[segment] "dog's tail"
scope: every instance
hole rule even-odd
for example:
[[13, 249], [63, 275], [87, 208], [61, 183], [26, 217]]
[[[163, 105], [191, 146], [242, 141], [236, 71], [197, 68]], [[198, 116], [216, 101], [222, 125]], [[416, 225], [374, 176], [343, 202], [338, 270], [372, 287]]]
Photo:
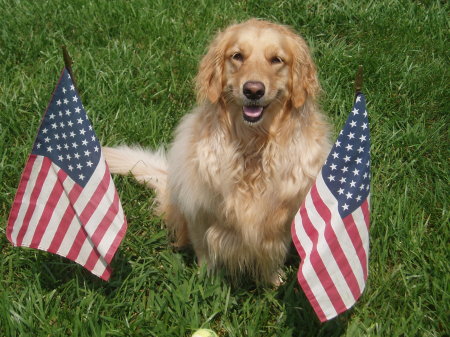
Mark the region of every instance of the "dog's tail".
[[158, 201], [165, 199], [167, 179], [167, 161], [165, 152], [162, 148], [154, 152], [138, 147], [119, 146], [114, 148], [108, 147], [103, 147], [102, 150], [105, 157], [111, 173], [126, 175], [131, 173], [137, 181], [150, 187], [156, 190]]

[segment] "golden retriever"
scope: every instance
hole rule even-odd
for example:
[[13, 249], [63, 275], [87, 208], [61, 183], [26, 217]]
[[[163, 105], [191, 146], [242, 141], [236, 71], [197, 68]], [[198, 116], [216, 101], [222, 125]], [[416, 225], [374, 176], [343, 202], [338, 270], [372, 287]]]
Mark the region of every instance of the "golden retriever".
[[329, 151], [328, 126], [316, 103], [319, 86], [316, 69], [305, 41], [287, 27], [261, 20], [252, 19], [240, 24], [233, 25], [218, 33], [201, 61], [196, 81], [198, 107], [183, 118], [176, 130], [174, 140], [167, 154], [162, 150], [154, 152], [135, 147], [104, 148], [104, 153], [112, 173], [133, 174], [138, 181], [156, 189], [158, 208], [172, 234], [176, 246], [193, 245], [199, 264], [205, 264], [211, 269], [225, 268], [233, 277], [249, 273], [257, 282], [279, 284], [280, 273], [290, 246], [290, 227], [294, 217]]

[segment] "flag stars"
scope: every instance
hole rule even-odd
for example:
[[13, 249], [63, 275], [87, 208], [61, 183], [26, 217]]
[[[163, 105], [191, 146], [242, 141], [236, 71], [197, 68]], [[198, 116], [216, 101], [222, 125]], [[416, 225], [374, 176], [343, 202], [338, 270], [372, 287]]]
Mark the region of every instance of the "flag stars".
[[358, 202], [361, 200], [361, 196], [359, 195], [358, 195], [355, 200]]
[[352, 128], [356, 126], [358, 124], [356, 122], [352, 120], [350, 124], [350, 125]]
[[54, 149], [50, 146], [47, 147], [47, 152], [51, 153], [53, 150]]
[[361, 127], [364, 131], [368, 126], [367, 125], [367, 124], [368, 123], [363, 123]]
[[65, 87], [62, 87], [62, 92], [65, 94], [67, 90], [66, 91]]
[[71, 171], [73, 171], [73, 169], [74, 169], [72, 165], [68, 165], [68, 169]]
[[68, 108], [65, 112], [66, 115], [69, 116], [71, 115], [71, 112]]
[[346, 147], [345, 147], [347, 151], [351, 151], [353, 149], [353, 145], [349, 144], [348, 143]]
[[355, 108], [352, 110], [352, 112], [354, 116], [359, 114], [359, 110]]
[[63, 102], [66, 106], [69, 102], [67, 98], [64, 98]]
[[73, 137], [71, 138], [75, 137], [75, 134], [72, 130], [69, 135], [71, 136], [69, 137]]
[[48, 137], [47, 136], [44, 140], [46, 143], [50, 142], [50, 138]]
[[69, 153], [68, 155], [67, 153], [66, 158], [67, 160], [71, 160], [72, 158]]
[[359, 138], [361, 142], [367, 141], [366, 140], [366, 136], [365, 135], [361, 135], [361, 137]]
[[328, 177], [328, 178], [330, 182], [335, 180], [335, 176], [334, 176], [330, 174]]
[[72, 127], [73, 126], [73, 122], [69, 120], [67, 124], [68, 124], [69, 127]]
[[358, 153], [364, 152], [364, 148], [362, 147], [360, 147], [357, 149]]
[[348, 210], [349, 207], [350, 206], [345, 203], [346, 204], [342, 205], [342, 209], [345, 211]]
[[348, 192], [346, 195], [347, 200], [348, 199], [352, 199], [352, 193]]
[[359, 175], [359, 170], [355, 168], [352, 172], [353, 172], [354, 176], [355, 176]]
[[344, 160], [346, 163], [350, 161], [351, 158], [347, 155], [344, 157]]
[[98, 152], [99, 150], [98, 146], [95, 146], [94, 149], [95, 152]]
[[46, 129], [45, 127], [42, 131], [43, 134], [46, 134], [48, 131], [47, 127]]
[[79, 162], [76, 166], [78, 170], [81, 170], [82, 168], [82, 166]]
[[83, 129], [82, 129], [79, 131], [81, 135], [83, 135], [87, 132]]
[[88, 157], [91, 153], [89, 150], [85, 150], [87, 151], [84, 151], [84, 155]]
[[66, 143], [65, 142], [64, 147], [67, 151], [69, 148], [68, 144]]
[[355, 186], [356, 188], [356, 182], [352, 180], [350, 183], [350, 187], [354, 188]]
[[62, 103], [61, 100], [58, 99], [56, 103], [59, 107]]
[[335, 143], [336, 148], [337, 147], [340, 147], [341, 145], [341, 143], [338, 139]]
[[346, 136], [350, 139], [348, 140], [350, 140], [355, 138], [355, 134], [351, 132]]
[[92, 167], [93, 165], [94, 164], [90, 161], [89, 161], [85, 164], [89, 167]]
[[341, 188], [338, 190], [338, 194], [340, 195], [344, 194], [344, 190], [345, 189]]
[[80, 113], [81, 109], [78, 107], [76, 107], [75, 110], [76, 113]]
[[82, 145], [87, 146], [88, 142], [85, 138], [83, 141], [82, 139]]
[[343, 177], [339, 180], [341, 184], [344, 184], [346, 182], [346, 178], [344, 177]]
[[78, 159], [80, 158], [80, 155], [77, 153], [75, 153], [74, 156], [77, 160]]
[[362, 164], [362, 158], [358, 158], [354, 161], [358, 164]]
[[337, 165], [335, 164], [331, 164], [330, 167], [332, 171], [337, 169]]
[[57, 123], [53, 123], [52, 125], [51, 123], [52, 129], [56, 129], [57, 127]]
[[78, 101], [78, 97], [77, 96], [73, 96], [72, 100], [74, 101], [72, 102], [77, 102]]
[[78, 118], [80, 119], [77, 119], [77, 123], [80, 124], [84, 123], [83, 122], [82, 118]]
[[73, 142], [72, 145], [72, 147], [76, 149], [78, 146], [79, 145], [75, 142]]
[[348, 167], [345, 167], [345, 166], [340, 170], [344, 173], [346, 173], [348, 171]]
[[53, 120], [55, 117], [55, 116], [52, 112], [49, 116], [49, 119]]
[[335, 151], [332, 155], [334, 159], [335, 159], [339, 158], [339, 154], [336, 152]]
[[70, 88], [71, 91], [75, 91], [75, 89], [74, 85], [71, 85]]
[[62, 111], [59, 111], [58, 113], [59, 117], [62, 117], [63, 115]]
[[83, 174], [80, 174], [79, 177], [79, 179], [83, 181], [85, 177]]

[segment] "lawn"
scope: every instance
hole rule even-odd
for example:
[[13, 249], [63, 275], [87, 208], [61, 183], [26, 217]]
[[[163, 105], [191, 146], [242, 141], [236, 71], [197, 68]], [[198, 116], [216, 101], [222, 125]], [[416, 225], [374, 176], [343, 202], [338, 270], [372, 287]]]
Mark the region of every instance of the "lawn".
[[[448, 20], [449, 6], [445, 1], [321, 1], [317, 0], [269, 1], [158, 0], [114, 1], [61, 0], [39, 1], [0, 0], [1, 27], [0, 48], [0, 336], [188, 336], [199, 327], [211, 328], [221, 336], [449, 336], [450, 297], [449, 282], [449, 157], [450, 88]], [[137, 184], [129, 177], [114, 177], [129, 224], [129, 229], [113, 261], [114, 272], [109, 283], [98, 279], [73, 262], [45, 252], [11, 246], [5, 236], [6, 222], [24, 164], [32, 146], [41, 118], [63, 65], [60, 46], [65, 44], [75, 62], [73, 68], [84, 105], [103, 145], [139, 143], [150, 148], [170, 142], [175, 125], [194, 105], [193, 81], [199, 60], [217, 29], [251, 17], [258, 17], [290, 25], [306, 39], [312, 48], [323, 90], [321, 104], [337, 134], [352, 106], [354, 77], [358, 64], [364, 64], [364, 82], [372, 133], [372, 185], [371, 246], [368, 283], [361, 299], [350, 311], [324, 324], [319, 322], [295, 279], [299, 259], [293, 253], [285, 267], [287, 281], [278, 288], [258, 288], [248, 280], [233, 286], [221, 275], [211, 276], [197, 266], [192, 252], [171, 249], [164, 223], [152, 211], [153, 192]]]

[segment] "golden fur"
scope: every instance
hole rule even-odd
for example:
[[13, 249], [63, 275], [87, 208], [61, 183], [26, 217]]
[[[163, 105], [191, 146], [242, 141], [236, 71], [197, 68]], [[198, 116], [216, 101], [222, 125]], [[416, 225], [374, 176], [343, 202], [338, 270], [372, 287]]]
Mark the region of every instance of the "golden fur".
[[[279, 283], [279, 270], [285, 260], [291, 242], [290, 227], [294, 217], [329, 151], [328, 126], [318, 108], [316, 101], [319, 88], [315, 66], [305, 41], [287, 27], [264, 21], [254, 19], [231, 26], [216, 36], [201, 62], [196, 80], [198, 106], [183, 118], [176, 130], [174, 141], [166, 155], [163, 151], [153, 152], [134, 147], [105, 148], [104, 152], [112, 173], [124, 174], [132, 173], [137, 180], [155, 189], [157, 193], [158, 211], [164, 218], [177, 246], [192, 244], [200, 263], [205, 263], [212, 269], [224, 267], [233, 277], [248, 272], [257, 280], [266, 283]], [[250, 99], [242, 92], [247, 83], [256, 83], [251, 90], [265, 88], [264, 95], [257, 99]]]

